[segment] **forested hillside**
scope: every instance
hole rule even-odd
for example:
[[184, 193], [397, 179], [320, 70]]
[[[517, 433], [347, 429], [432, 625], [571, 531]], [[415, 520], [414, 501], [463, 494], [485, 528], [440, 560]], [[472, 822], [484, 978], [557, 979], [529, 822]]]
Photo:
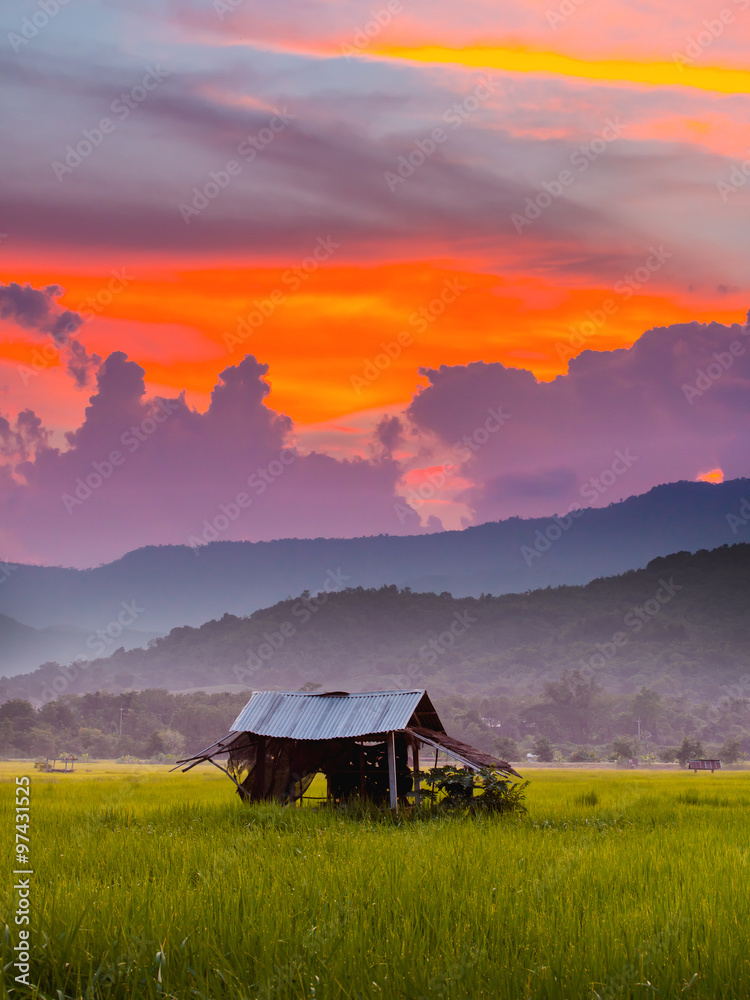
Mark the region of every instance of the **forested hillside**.
[[[595, 578], [644, 567], [651, 559], [677, 551], [710, 548], [750, 538], [750, 483], [744, 479], [717, 484], [684, 482], [666, 484], [620, 502], [546, 518], [524, 519], [516, 517], [459, 530], [409, 536], [382, 535], [360, 538], [283, 539], [267, 542], [217, 542], [194, 548], [186, 545], [150, 546], [131, 552], [115, 562], [85, 570], [0, 563], [0, 612], [36, 628], [64, 624], [94, 634], [117, 625], [124, 613], [129, 620], [122, 644], [133, 630], [164, 634], [174, 627], [200, 624], [228, 612], [242, 617], [307, 589], [315, 592], [334, 576], [341, 586], [373, 588], [389, 585], [476, 598], [483, 592], [498, 595], [568, 584], [585, 584]], [[93, 641], [80, 652], [89, 659]]]
[[356, 588], [287, 600], [244, 619], [227, 614], [198, 628], [178, 627], [145, 650], [119, 651], [107, 659], [65, 667], [50, 662], [30, 675], [0, 679], [0, 697], [47, 701], [63, 693], [155, 687], [176, 691], [210, 687], [239, 691], [264, 688], [295, 689], [309, 683], [345, 690], [426, 687], [436, 698], [459, 694], [466, 697], [527, 696], [539, 693], [545, 683], [575, 669], [613, 692], [632, 695], [644, 686], [695, 702], [716, 700], [750, 670], [750, 545], [744, 544], [691, 554], [684, 552], [653, 560], [645, 569], [575, 587], [551, 588], [519, 595], [455, 599], [449, 594], [416, 593], [391, 586], [374, 589]]

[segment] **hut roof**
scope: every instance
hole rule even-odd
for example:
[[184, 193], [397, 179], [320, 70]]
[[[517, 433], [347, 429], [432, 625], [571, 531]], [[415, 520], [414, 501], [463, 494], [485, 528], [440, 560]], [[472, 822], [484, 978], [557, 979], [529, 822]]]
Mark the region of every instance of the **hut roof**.
[[[517, 775], [511, 765], [448, 736], [425, 689], [350, 693], [337, 691], [313, 693], [294, 691], [256, 691], [234, 721], [229, 734], [198, 753], [177, 762], [177, 766], [186, 764], [185, 770], [223, 754], [236, 755], [245, 751], [255, 752], [258, 737], [284, 741], [317, 742], [373, 738], [376, 742], [391, 732], [401, 732], [447, 754], [473, 770], [493, 766], [507, 773]], [[242, 743], [243, 734], [250, 739]]]
[[411, 724], [443, 734], [444, 728], [425, 690], [350, 693], [344, 692], [324, 692], [318, 693], [263, 691], [253, 692], [251, 697], [232, 725], [231, 732], [250, 732], [261, 736], [302, 740], [325, 740], [363, 736], [405, 729]]

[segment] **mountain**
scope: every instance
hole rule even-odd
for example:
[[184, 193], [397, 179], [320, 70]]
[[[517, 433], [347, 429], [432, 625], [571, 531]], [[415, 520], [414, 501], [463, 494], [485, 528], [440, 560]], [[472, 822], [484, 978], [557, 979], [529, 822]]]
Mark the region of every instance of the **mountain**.
[[[33, 628], [5, 615], [0, 614], [0, 669], [9, 676], [30, 671], [42, 663], [52, 660], [70, 662], [80, 657], [91, 657], [95, 651], [104, 651], [106, 647], [97, 636], [80, 629], [62, 626], [58, 627]], [[123, 630], [121, 642], [116, 643], [130, 649], [147, 644], [155, 635], [134, 630], [127, 631]]]
[[[0, 564], [0, 612], [36, 627], [60, 626], [117, 632], [117, 621], [133, 619], [126, 627], [162, 634], [179, 625], [196, 625], [226, 613], [243, 616], [301, 591], [394, 585], [420, 591], [450, 592], [456, 597], [523, 592], [541, 587], [585, 583], [593, 579], [645, 566], [650, 559], [676, 551], [709, 548], [750, 538], [750, 481], [745, 479], [719, 484], [681, 482], [656, 487], [647, 493], [603, 508], [591, 508], [555, 519], [510, 519], [459, 530], [407, 537], [381, 536], [350, 539], [289, 539], [266, 542], [218, 542], [194, 549], [187, 546], [145, 547], [109, 564], [87, 570]], [[127, 644], [117, 637], [116, 646]]]
[[631, 693], [643, 686], [696, 701], [716, 699], [738, 684], [750, 687], [750, 618], [750, 544], [739, 544], [693, 554], [685, 551], [652, 560], [646, 568], [579, 586], [567, 586], [514, 595], [455, 598], [449, 594], [418, 593], [391, 585], [375, 589], [356, 588], [287, 600], [242, 619], [228, 614], [199, 628], [181, 627], [150, 643], [148, 650], [118, 651], [109, 658], [65, 668], [49, 664], [27, 676], [0, 680], [0, 698], [52, 699], [56, 694], [153, 688], [181, 691], [194, 688], [296, 689], [310, 683], [330, 689], [356, 690], [427, 687], [434, 696], [518, 696], [532, 693], [567, 671], [577, 671], [615, 693]]

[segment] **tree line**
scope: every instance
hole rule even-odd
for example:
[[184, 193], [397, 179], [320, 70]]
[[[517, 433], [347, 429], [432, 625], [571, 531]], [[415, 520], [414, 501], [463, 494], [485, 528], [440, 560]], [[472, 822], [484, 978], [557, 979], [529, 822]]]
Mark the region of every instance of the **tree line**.
[[[664, 695], [644, 686], [634, 696], [607, 690], [594, 678], [573, 669], [546, 683], [539, 695], [451, 696], [434, 699], [447, 733], [478, 748], [515, 762], [531, 754], [542, 760], [599, 760], [634, 757], [669, 762], [689, 756], [718, 756], [728, 763], [750, 753], [750, 691], [734, 690], [714, 703], [693, 703], [682, 696]], [[171, 759], [197, 751], [229, 733], [231, 724], [248, 699], [249, 691], [171, 693], [161, 688], [119, 693], [105, 692], [65, 695], [36, 709], [27, 699], [11, 699], [0, 705], [0, 754], [4, 757], [41, 758], [68, 753], [95, 758]], [[306, 690], [319, 689], [321, 685], [309, 682]]]

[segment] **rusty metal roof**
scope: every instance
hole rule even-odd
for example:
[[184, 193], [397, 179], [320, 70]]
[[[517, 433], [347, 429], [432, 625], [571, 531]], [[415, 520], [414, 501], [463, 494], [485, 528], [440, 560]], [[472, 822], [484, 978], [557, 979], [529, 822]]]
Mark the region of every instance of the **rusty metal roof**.
[[353, 693], [336, 692], [316, 694], [296, 692], [263, 691], [253, 692], [250, 699], [231, 727], [233, 732], [247, 732], [270, 737], [309, 740], [322, 740], [361, 736], [404, 729], [412, 719], [419, 705], [421, 714], [430, 713], [437, 721], [437, 727], [443, 728], [424, 690], [388, 691]]

